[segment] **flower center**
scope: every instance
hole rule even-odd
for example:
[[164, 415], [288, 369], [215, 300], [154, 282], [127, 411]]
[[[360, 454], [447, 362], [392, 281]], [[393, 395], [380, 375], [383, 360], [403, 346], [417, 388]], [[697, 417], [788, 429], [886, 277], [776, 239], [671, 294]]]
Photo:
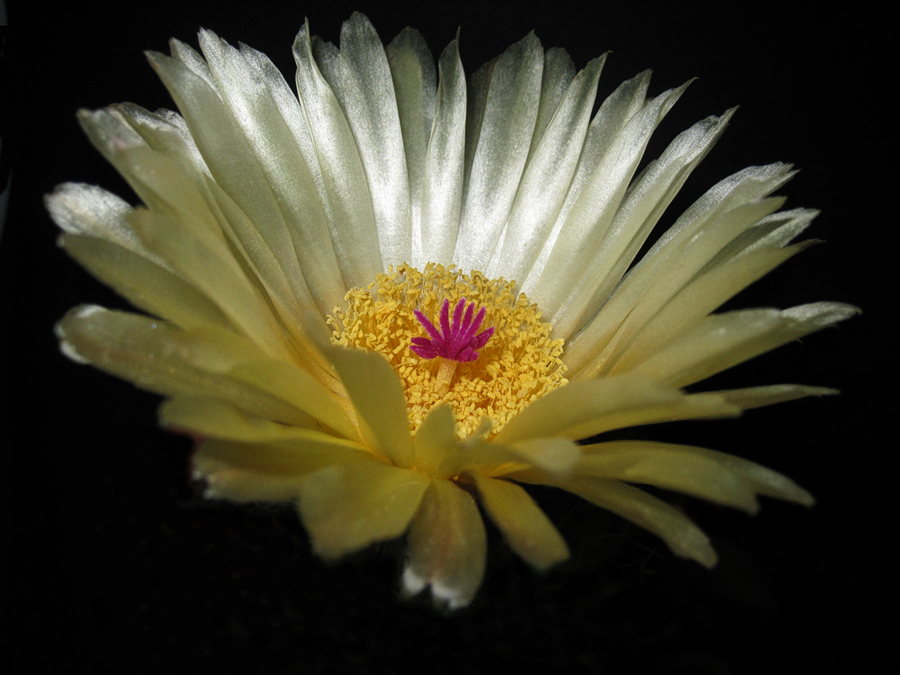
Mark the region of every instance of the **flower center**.
[[327, 320], [333, 330], [332, 339], [335, 344], [377, 352], [386, 357], [402, 381], [413, 434], [433, 407], [444, 402], [453, 408], [457, 421], [456, 434], [463, 439], [476, 431], [485, 416], [492, 421], [491, 436], [529, 403], [567, 382], [562, 361], [563, 341], [550, 339], [551, 325], [540, 321], [541, 313], [523, 294], [514, 294], [515, 282], [487, 279], [477, 271], [467, 275], [455, 268], [429, 263], [423, 272], [407, 265], [389, 269], [365, 289], [351, 289], [345, 297], [347, 308], [336, 308]]

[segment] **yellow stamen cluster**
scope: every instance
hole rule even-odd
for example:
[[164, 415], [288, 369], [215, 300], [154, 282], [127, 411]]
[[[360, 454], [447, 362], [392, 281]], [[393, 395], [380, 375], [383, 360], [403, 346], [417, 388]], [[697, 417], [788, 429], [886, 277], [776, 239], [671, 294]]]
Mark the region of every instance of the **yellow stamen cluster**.
[[[476, 431], [485, 416], [492, 421], [491, 436], [528, 404], [567, 382], [562, 361], [563, 341], [550, 339], [551, 325], [540, 321], [541, 313], [523, 294], [514, 294], [515, 282], [488, 279], [478, 272], [466, 274], [455, 268], [429, 263], [423, 272], [407, 265], [390, 268], [365, 289], [352, 289], [345, 297], [347, 308], [336, 308], [328, 321], [333, 330], [332, 339], [335, 344], [377, 352], [385, 356], [401, 378], [407, 400], [411, 429], [414, 434], [429, 411], [438, 403], [445, 402], [454, 410], [457, 421], [456, 431], [459, 438], [465, 438]], [[448, 299], [452, 308], [461, 297], [487, 310], [482, 328], [494, 327], [494, 333], [475, 361], [456, 364], [449, 387], [439, 381], [442, 358], [425, 360], [410, 350], [412, 337], [428, 336], [413, 312], [417, 309], [436, 322], [443, 300]]]

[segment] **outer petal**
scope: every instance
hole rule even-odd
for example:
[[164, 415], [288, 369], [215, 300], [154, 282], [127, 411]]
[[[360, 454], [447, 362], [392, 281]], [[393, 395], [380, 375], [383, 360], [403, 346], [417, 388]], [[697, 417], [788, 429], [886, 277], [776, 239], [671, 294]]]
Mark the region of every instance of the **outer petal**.
[[478, 508], [469, 494], [449, 481], [435, 480], [431, 484], [413, 521], [408, 537], [409, 558], [403, 573], [403, 589], [406, 594], [415, 595], [430, 585], [432, 595], [436, 603], [455, 609], [470, 603], [482, 581], [486, 559], [486, 533]]
[[551, 316], [561, 307], [584, 272], [594, 253], [601, 246], [605, 234], [612, 223], [654, 130], [688, 85], [684, 85], [677, 89], [668, 91], [652, 100], [629, 120], [620, 133], [610, 140], [610, 144], [571, 209], [566, 215], [539, 277], [531, 276], [524, 291]]
[[300, 483], [298, 509], [317, 554], [332, 559], [363, 548], [375, 542], [399, 537], [406, 531], [422, 500], [431, 480], [416, 471], [386, 465], [376, 460], [367, 460], [345, 465], [329, 466], [310, 475]]
[[675, 419], [697, 418], [734, 415], [739, 409], [721, 400], [704, 399], [695, 403], [687, 396], [675, 389], [639, 377], [620, 377], [598, 380], [574, 382], [552, 392], [531, 404], [501, 430], [493, 440], [506, 444], [530, 438], [557, 436], [578, 440], [609, 430], [639, 424], [646, 424]]
[[[261, 163], [257, 153], [264, 150], [262, 141], [252, 141], [237, 122], [249, 108], [257, 113], [264, 110], [273, 126], [272, 134], [280, 130], [285, 141], [295, 148], [292, 136], [283, 124], [275, 126], [273, 121], [281, 116], [257, 72], [255, 83], [245, 60], [210, 33], [201, 33], [201, 41], [209, 55], [219, 87], [226, 86], [232, 89], [232, 94], [224, 98], [202, 78], [178, 61], [160, 54], [149, 54], [150, 60], [179, 107], [215, 181], [238, 205], [254, 225], [266, 246], [278, 262], [281, 274], [287, 279], [294, 294], [305, 308], [315, 306], [302, 274], [284, 216], [278, 202], [278, 191], [288, 190], [281, 180], [276, 183], [273, 192], [272, 167]], [[304, 185], [293, 184], [313, 202], [317, 202], [315, 187], [308, 179]], [[304, 165], [297, 152], [294, 167]]]
[[485, 509], [503, 533], [506, 540], [512, 549], [530, 564], [542, 572], [569, 557], [568, 548], [559, 532], [524, 489], [508, 481], [482, 477], [475, 474], [474, 478]]
[[754, 167], [737, 173], [715, 186], [690, 207], [628, 274], [596, 317], [569, 342], [567, 348], [567, 363], [583, 377], [592, 377], [602, 372], [615, 350], [626, 345], [633, 337], [665, 304], [726, 247], [744, 232], [781, 206], [782, 200], [764, 198], [792, 177], [789, 165], [776, 164], [764, 167]]
[[535, 128], [540, 98], [543, 51], [537, 38], [531, 34], [508, 49], [499, 57], [476, 73], [470, 81], [466, 136], [466, 189], [454, 259], [465, 271], [486, 269], [507, 220], [527, 158]]
[[706, 499], [755, 513], [759, 508], [753, 490], [724, 465], [691, 447], [641, 441], [617, 441], [585, 446], [585, 454], [575, 471], [576, 475], [611, 478], [631, 483], [648, 484]]
[[592, 60], [575, 78], [539, 141], [533, 149], [521, 179], [496, 264], [486, 271], [491, 278], [503, 276], [519, 280], [526, 278], [545, 241], [561, 209], [570, 185], [583, 145], [596, 93], [598, 80], [605, 58]]
[[674, 554], [693, 559], [707, 567], [715, 565], [717, 557], [706, 535], [676, 508], [636, 488], [614, 480], [577, 477], [557, 485], [652, 532], [664, 540]]
[[459, 54], [458, 44], [455, 39], [444, 51], [439, 60], [440, 79], [436, 95], [435, 116], [426, 156], [420, 210], [421, 250], [414, 260], [421, 270], [430, 261], [452, 260], [457, 239], [463, 194], [467, 93], [465, 76]]
[[684, 386], [699, 381], [758, 355], [858, 313], [856, 308], [838, 303], [814, 303], [783, 311], [771, 310], [747, 310], [709, 316], [677, 340], [639, 365], [634, 372], [677, 386]]
[[314, 43], [314, 51], [319, 67], [340, 105], [353, 135], [364, 170], [380, 245], [382, 269], [410, 260], [411, 213], [408, 175], [397, 101], [391, 72], [385, 50], [374, 28], [364, 15], [355, 13], [342, 25], [340, 51], [318, 42]]
[[206, 483], [205, 496], [240, 501], [296, 501], [302, 479], [313, 472], [323, 468], [369, 460], [369, 454], [362, 450], [315, 432], [305, 432], [309, 437], [304, 439], [298, 429], [293, 438], [263, 442], [239, 442], [215, 439], [205, 441], [194, 454], [192, 461], [194, 476]]
[[607, 368], [608, 375], [628, 371], [655, 352], [669, 345], [728, 299], [806, 247], [801, 245], [771, 250], [758, 250], [730, 261], [695, 279], [674, 296], [637, 334], [627, 346], [622, 346]]
[[296, 294], [305, 293], [304, 283], [308, 286], [320, 312], [329, 313], [342, 299], [344, 285], [330, 239], [326, 214], [317, 185], [318, 162], [310, 167], [301, 149], [305, 140], [303, 115], [298, 100], [291, 95], [281, 75], [267, 57], [249, 48], [234, 49], [208, 31], [200, 31], [200, 42], [226, 107], [248, 140], [249, 148], [273, 196], [277, 211], [269, 215], [267, 221], [255, 224], [265, 236]]
[[556, 335], [567, 339], [600, 310], [620, 281], [665, 210], [677, 194], [691, 173], [702, 160], [722, 134], [734, 111], [732, 110], [719, 117], [710, 117], [696, 124], [675, 138], [660, 157], [652, 162], [629, 187], [625, 198], [608, 230], [586, 269], [596, 270], [597, 274], [583, 275], [578, 279], [569, 296], [552, 318]]
[[361, 443], [325, 432], [321, 427], [312, 429], [281, 424], [262, 418], [250, 415], [239, 408], [223, 401], [209, 396], [180, 396], [164, 402], [159, 411], [161, 425], [194, 432], [205, 438], [229, 439], [244, 442], [260, 442], [303, 441], [337, 449], [351, 449], [365, 453], [370, 453]]
[[297, 89], [308, 126], [315, 131], [313, 141], [331, 217], [331, 230], [334, 247], [344, 280], [348, 287], [365, 287], [379, 273], [383, 271], [380, 247], [372, 201], [362, 161], [353, 135], [341, 106], [316, 65], [307, 23], [295, 39], [293, 51], [298, 68], [296, 77]]
[[57, 327], [62, 351], [76, 361], [87, 362], [145, 388], [167, 396], [190, 395], [212, 396], [231, 403], [260, 418], [305, 427], [316, 426], [316, 416], [327, 426], [352, 432], [345, 415], [335, 401], [336, 396], [308, 373], [288, 363], [270, 360], [249, 341], [227, 331], [210, 327], [194, 331], [183, 331], [165, 322], [134, 314], [110, 311], [94, 306], [81, 306], [70, 311]]

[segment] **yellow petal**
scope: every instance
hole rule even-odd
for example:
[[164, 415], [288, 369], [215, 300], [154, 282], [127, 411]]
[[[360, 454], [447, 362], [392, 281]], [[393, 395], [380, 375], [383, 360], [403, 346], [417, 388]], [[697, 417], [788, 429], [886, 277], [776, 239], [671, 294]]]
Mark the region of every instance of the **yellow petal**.
[[458, 462], [452, 461], [458, 459], [459, 449], [455, 436], [455, 424], [453, 410], [448, 405], [438, 405], [429, 412], [416, 432], [414, 441], [415, 449], [415, 466], [420, 470], [437, 478], [446, 479], [456, 475]]
[[139, 315], [106, 310], [95, 306], [84, 306], [72, 309], [56, 327], [63, 351], [80, 362], [89, 362], [104, 370], [129, 380], [139, 386], [168, 396], [189, 395], [208, 395], [227, 401], [259, 417], [275, 421], [308, 427], [313, 417], [321, 415], [322, 423], [337, 430], [353, 430], [332, 393], [308, 373], [288, 363], [277, 361], [271, 363], [260, 349], [247, 339], [211, 326], [195, 331], [184, 331], [166, 322]]
[[513, 550], [536, 569], [543, 571], [569, 557], [568, 547], [556, 528], [523, 488], [509, 481], [482, 477], [475, 474], [474, 478], [485, 509], [495, 523], [503, 533], [506, 540]]
[[403, 591], [409, 595], [415, 595], [429, 586], [436, 604], [446, 604], [451, 610], [470, 604], [483, 578], [486, 558], [486, 533], [479, 511], [470, 495], [449, 481], [435, 480], [431, 484], [412, 523], [408, 537], [409, 558], [403, 573]]
[[351, 449], [368, 453], [368, 449], [359, 443], [323, 432], [320, 425], [309, 428], [281, 424], [251, 415], [234, 406], [216, 398], [201, 396], [180, 396], [164, 402], [159, 411], [160, 421], [164, 426], [192, 431], [206, 438], [217, 438], [248, 442], [288, 441], [292, 440], [317, 441], [338, 447]]
[[560, 436], [574, 440], [585, 438], [608, 430], [675, 419], [736, 415], [739, 409], [724, 402], [705, 399], [694, 404], [689, 398], [676, 389], [640, 377], [624, 376], [614, 378], [574, 382], [552, 392], [528, 406], [523, 412], [509, 422], [497, 435], [494, 440], [499, 443], [511, 443], [531, 438]]
[[577, 477], [557, 484], [559, 486], [652, 532], [664, 540], [671, 550], [678, 556], [693, 559], [707, 567], [715, 565], [717, 557], [706, 535], [679, 510], [639, 489], [614, 480], [585, 477]]
[[694, 451], [712, 459], [719, 463], [737, 476], [757, 494], [793, 502], [809, 507], [814, 505], [815, 500], [812, 495], [785, 476], [773, 470], [739, 457], [704, 448], [694, 448]]
[[834, 389], [790, 384], [781, 384], [711, 392], [705, 392], [723, 399], [729, 403], [738, 406], [741, 410], [745, 410], [789, 401], [809, 396], [817, 396], [834, 395], [840, 392]]
[[259, 442], [249, 443], [226, 440], [208, 440], [201, 444], [192, 459], [194, 477], [206, 481], [205, 496], [240, 501], [295, 501], [303, 477], [324, 467], [356, 462], [368, 459], [367, 453], [351, 447], [337, 439], [317, 437], [308, 431], [311, 437], [265, 443]]
[[740, 291], [809, 245], [805, 243], [786, 248], [766, 249], [754, 251], [729, 261], [696, 278], [670, 300], [635, 336], [627, 345], [619, 349], [614, 361], [604, 365], [604, 375], [609, 376], [629, 371], [656, 352], [663, 349], [679, 336]]
[[648, 484], [702, 498], [755, 513], [759, 509], [753, 490], [726, 466], [692, 447], [645, 441], [616, 441], [584, 446], [585, 454], [576, 470], [576, 474], [601, 478], [613, 478], [632, 483]]
[[405, 532], [417, 510], [430, 481], [426, 476], [412, 470], [389, 466], [373, 459], [344, 465], [326, 467], [308, 476], [299, 486], [299, 512], [317, 553], [323, 557], [333, 559], [365, 547], [375, 542], [396, 538]]
[[190, 227], [187, 221], [177, 220], [143, 209], [137, 209], [126, 216], [147, 248], [171, 264], [178, 274], [211, 300], [229, 319], [238, 328], [271, 356], [290, 358], [281, 330], [261, 292], [247, 277], [225, 241], [215, 234], [200, 227]]
[[399, 378], [384, 357], [377, 353], [333, 347], [327, 353], [342, 381], [357, 413], [360, 426], [360, 433], [372, 450], [395, 465], [408, 467], [412, 466], [414, 457], [413, 444], [406, 409], [406, 401]]
[[136, 306], [184, 328], [194, 328], [208, 324], [231, 327], [230, 322], [214, 303], [178, 276], [155, 262], [116, 243], [97, 237], [66, 233], [58, 239], [59, 244], [73, 257], [99, 279], [110, 286]]

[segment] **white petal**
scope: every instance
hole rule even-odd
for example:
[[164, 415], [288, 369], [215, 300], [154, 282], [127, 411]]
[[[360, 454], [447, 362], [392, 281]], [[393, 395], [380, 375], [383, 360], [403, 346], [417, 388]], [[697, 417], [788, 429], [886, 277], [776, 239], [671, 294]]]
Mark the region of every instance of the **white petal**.
[[408, 173], [396, 97], [390, 68], [384, 48], [374, 28], [362, 14], [355, 13], [341, 28], [341, 47], [339, 51], [327, 46], [327, 57], [319, 58], [319, 49], [315, 51], [319, 67], [340, 105], [355, 141], [364, 170], [380, 245], [382, 269], [410, 260], [411, 214]]
[[125, 217], [129, 213], [133, 210], [129, 204], [117, 196], [99, 187], [85, 184], [66, 183], [57, 187], [52, 194], [45, 197], [45, 204], [52, 218], [61, 229], [72, 234], [102, 238], [144, 257], [152, 259], [161, 264], [145, 247]]
[[458, 237], [453, 261], [466, 271], [486, 269], [507, 220], [530, 148], [539, 106], [543, 58], [543, 51], [537, 38], [531, 34], [507, 50], [497, 59], [477, 72], [470, 81], [466, 137], [466, 185]]
[[597, 85], [604, 60], [598, 59], [593, 61], [575, 78], [540, 139], [533, 148], [519, 186], [519, 190], [512, 208], [502, 246], [495, 266], [486, 270], [489, 277], [496, 278], [501, 276], [518, 280], [526, 278], [545, 241], [559, 213], [569, 189], [587, 130], [596, 94]]
[[296, 79], [298, 93], [308, 125], [314, 131], [312, 135], [331, 218], [331, 235], [343, 278], [348, 287], [365, 287], [378, 273], [383, 272], [379, 240], [368, 182], [356, 143], [341, 106], [319, 70], [313, 57], [308, 23], [296, 37], [293, 50], [298, 69]]
[[803, 336], [856, 314], [858, 309], [838, 303], [813, 303], [780, 312], [776, 310], [749, 310], [710, 316], [670, 345], [638, 366], [634, 372], [677, 386], [686, 386]]
[[734, 111], [733, 110], [720, 117], [710, 117], [696, 124], [675, 138], [659, 158], [651, 162], [629, 188], [625, 198], [603, 239], [586, 268], [593, 271], [576, 280], [570, 294], [552, 317], [555, 335], [567, 339], [599, 311], [600, 307], [606, 302], [664, 212], [692, 172], [720, 137]]
[[201, 44], [228, 110], [241, 129], [275, 199], [284, 230], [258, 226], [268, 237], [269, 245], [294, 286], [308, 285], [320, 312], [327, 315], [342, 299], [345, 289], [328, 230], [327, 217], [314, 173], [318, 171], [318, 163], [310, 167], [298, 141], [304, 137], [299, 125], [304, 124], [298, 100], [290, 96], [282, 76], [265, 56], [246, 47], [238, 51], [207, 31], [200, 31]]
[[687, 83], [680, 88], [666, 92], [651, 101], [631, 118], [595, 168], [593, 174], [565, 219], [542, 274], [531, 293], [526, 292], [552, 317], [565, 301], [578, 278], [584, 275], [584, 271], [593, 254], [602, 244], [603, 238], [611, 225], [653, 132], [668, 111], [687, 88]]
[[410, 256], [406, 261], [421, 269], [425, 266], [422, 257], [421, 206], [425, 181], [425, 170], [429, 139], [435, 114], [437, 79], [433, 57], [422, 35], [407, 27], [386, 47], [385, 52], [390, 66], [404, 146], [411, 209]]
[[591, 377], [603, 371], [609, 356], [618, 346], [626, 344], [643, 325], [658, 312], [660, 307], [688, 282], [726, 246], [765, 216], [778, 208], [780, 201], [762, 199], [788, 180], [792, 174], [789, 166], [777, 164], [764, 167], [753, 167], [737, 173], [712, 188], [683, 214], [629, 273], [597, 316], [567, 344], [567, 363], [582, 376]]
[[458, 44], [455, 39], [441, 55], [439, 62], [440, 78], [436, 96], [434, 123], [430, 135], [424, 173], [419, 221], [421, 234], [421, 250], [416, 260], [420, 270], [429, 262], [451, 260], [456, 246], [463, 195], [467, 96], [465, 77], [458, 49]]

